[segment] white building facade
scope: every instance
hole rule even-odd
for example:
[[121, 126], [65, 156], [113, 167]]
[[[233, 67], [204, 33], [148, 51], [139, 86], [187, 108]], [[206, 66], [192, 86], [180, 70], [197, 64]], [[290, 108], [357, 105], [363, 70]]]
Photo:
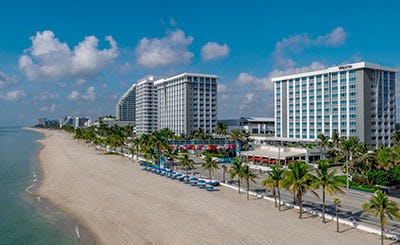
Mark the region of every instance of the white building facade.
[[119, 121], [126, 121], [134, 123], [136, 119], [136, 84], [133, 84], [120, 98], [116, 106], [116, 119]]
[[150, 76], [139, 82], [136, 85], [136, 104], [135, 106], [136, 110], [135, 114], [136, 118], [135, 123], [136, 133], [140, 135], [143, 134], [149, 134], [157, 130], [157, 92], [156, 88], [154, 84], [154, 80], [153, 76]]
[[183, 134], [188, 135], [200, 128], [209, 133], [213, 132], [217, 121], [217, 81], [219, 77], [215, 75], [188, 73], [185, 73], [171, 77], [160, 79], [154, 82], [157, 89], [158, 103], [157, 111], [158, 113], [158, 129], [169, 128], [177, 134]]
[[362, 141], [371, 146], [376, 146], [380, 144], [391, 145], [391, 135], [395, 132], [396, 109], [395, 94], [395, 77], [396, 69], [364, 62], [333, 67], [323, 70], [272, 78], [275, 85], [275, 137], [286, 138], [294, 140], [314, 141], [320, 133], [331, 137], [333, 132], [337, 131], [341, 137], [357, 136]]

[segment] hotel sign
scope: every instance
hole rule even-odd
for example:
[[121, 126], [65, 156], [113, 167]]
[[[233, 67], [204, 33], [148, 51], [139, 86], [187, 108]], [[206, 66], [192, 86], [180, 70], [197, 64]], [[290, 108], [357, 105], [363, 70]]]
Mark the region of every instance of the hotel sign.
[[352, 65], [343, 65], [338, 67], [340, 71], [341, 70], [345, 70], [353, 68], [352, 67]]

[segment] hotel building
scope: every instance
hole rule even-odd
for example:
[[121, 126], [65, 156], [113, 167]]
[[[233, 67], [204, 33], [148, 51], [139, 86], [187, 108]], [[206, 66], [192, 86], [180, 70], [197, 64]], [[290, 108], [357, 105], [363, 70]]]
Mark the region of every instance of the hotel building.
[[333, 132], [337, 131], [341, 137], [355, 136], [368, 145], [375, 146], [380, 144], [391, 145], [391, 135], [395, 132], [396, 109], [395, 96], [395, 74], [397, 69], [364, 62], [350, 64], [332, 67], [322, 70], [298, 74], [272, 78], [275, 85], [275, 118], [276, 126], [275, 133], [276, 137], [299, 141], [314, 141], [320, 133], [331, 137]]
[[218, 76], [214, 75], [188, 73], [184, 73], [176, 76], [161, 79], [154, 82], [157, 89], [158, 101], [158, 129], [169, 128], [177, 134], [183, 134], [188, 135], [199, 128], [208, 133], [213, 132], [216, 124], [217, 116], [217, 82]]
[[116, 119], [119, 121], [127, 121], [132, 122], [134, 123], [136, 119], [135, 115], [136, 105], [135, 101], [136, 99], [136, 84], [133, 84], [120, 98], [116, 106]]
[[136, 103], [135, 107], [136, 109], [135, 113], [136, 117], [135, 123], [136, 133], [140, 135], [143, 134], [149, 134], [157, 130], [157, 91], [154, 85], [154, 80], [153, 76], [149, 76], [136, 84]]

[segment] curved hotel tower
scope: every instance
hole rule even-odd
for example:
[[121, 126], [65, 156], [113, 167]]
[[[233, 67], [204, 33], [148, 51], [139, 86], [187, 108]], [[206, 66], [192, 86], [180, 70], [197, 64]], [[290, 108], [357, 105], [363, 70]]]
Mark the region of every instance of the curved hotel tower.
[[128, 121], [134, 123], [136, 118], [136, 111], [135, 113], [136, 107], [136, 102], [135, 104], [136, 96], [136, 84], [133, 84], [120, 98], [116, 106], [116, 119], [120, 121]]
[[395, 94], [395, 74], [397, 69], [364, 62], [359, 62], [311, 72], [272, 78], [275, 85], [275, 113], [276, 127], [275, 136], [292, 140], [314, 141], [320, 133], [331, 137], [333, 132], [337, 131], [341, 137], [357, 136], [362, 141], [371, 146], [376, 146], [380, 144], [391, 145], [391, 135], [395, 132], [396, 109]]

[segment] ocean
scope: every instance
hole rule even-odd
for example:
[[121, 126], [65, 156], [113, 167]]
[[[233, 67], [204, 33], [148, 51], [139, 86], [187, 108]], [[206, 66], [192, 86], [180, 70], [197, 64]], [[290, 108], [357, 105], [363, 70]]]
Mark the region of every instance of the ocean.
[[65, 215], [61, 212], [53, 208], [45, 201], [39, 202], [39, 199], [33, 194], [28, 193], [34, 190], [40, 180], [40, 173], [38, 170], [38, 163], [37, 154], [40, 148], [40, 144], [35, 141], [43, 137], [41, 134], [15, 127], [0, 127], [0, 244], [78, 244], [80, 243], [72, 225], [68, 225]]

